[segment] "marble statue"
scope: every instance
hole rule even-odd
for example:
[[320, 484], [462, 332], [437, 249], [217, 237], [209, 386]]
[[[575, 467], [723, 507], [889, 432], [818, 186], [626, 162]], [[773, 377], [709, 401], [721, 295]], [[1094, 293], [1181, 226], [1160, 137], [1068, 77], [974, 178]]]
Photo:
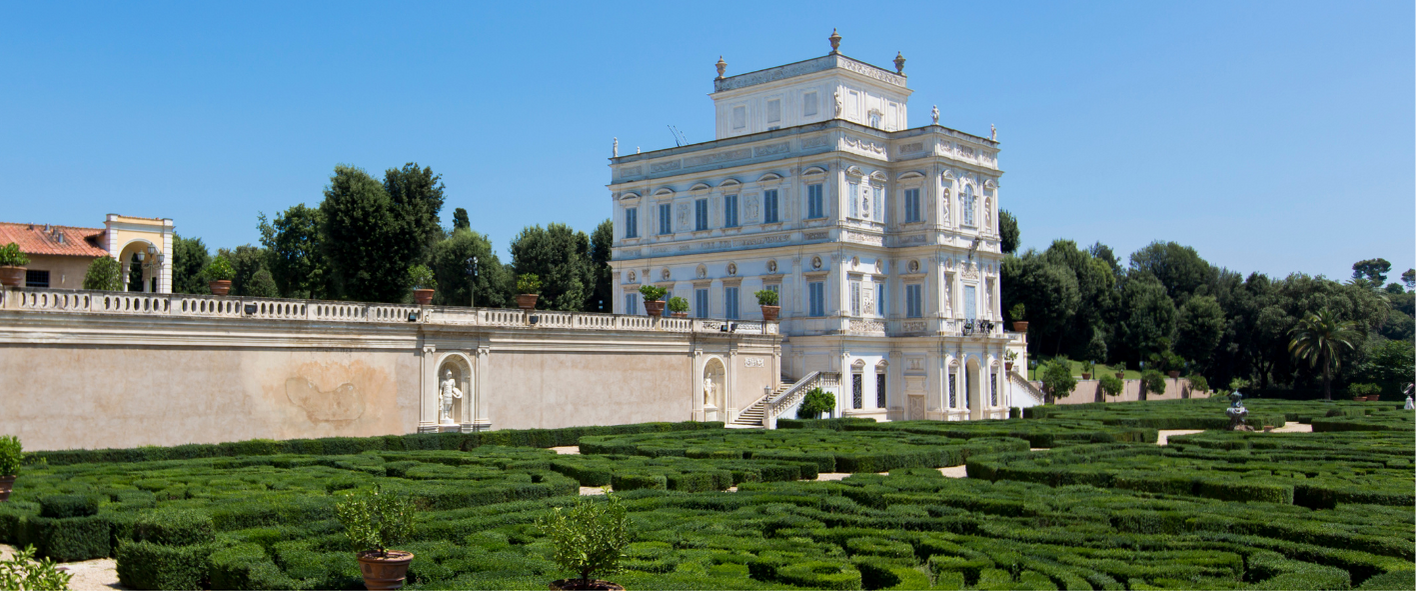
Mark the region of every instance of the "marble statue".
[[618, 137], [613, 138], [612, 151], [612, 157], [618, 157]]
[[1406, 397], [1404, 409], [1407, 410], [1414, 410], [1414, 397], [1410, 395]]
[[931, 117], [932, 115], [932, 122], [935, 126], [939, 124], [939, 111], [937, 106], [932, 106]]
[[834, 91], [835, 109], [835, 116], [839, 118], [842, 114], [843, 110], [843, 105], [840, 93], [840, 91]]
[[704, 380], [704, 402], [705, 406], [713, 406], [712, 398], [713, 400], [714, 385], [712, 377], [706, 377]]
[[463, 394], [457, 387], [457, 382], [453, 377], [451, 370], [445, 370], [445, 379], [440, 383], [439, 394], [441, 407], [440, 412], [440, 423], [445, 424], [451, 424], [455, 423], [451, 416], [454, 400], [463, 398]]
[[997, 141], [997, 133], [994, 125], [992, 123], [991, 126], [991, 140], [996, 141]]

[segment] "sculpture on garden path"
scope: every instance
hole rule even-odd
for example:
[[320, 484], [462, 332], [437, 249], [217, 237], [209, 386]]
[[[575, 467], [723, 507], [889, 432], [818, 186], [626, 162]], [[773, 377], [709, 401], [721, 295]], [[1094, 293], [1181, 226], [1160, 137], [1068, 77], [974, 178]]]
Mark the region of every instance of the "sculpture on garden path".
[[456, 387], [457, 381], [453, 378], [451, 370], [445, 370], [445, 379], [441, 381], [439, 389], [440, 405], [440, 423], [445, 424], [451, 424], [455, 423], [451, 417], [453, 405], [455, 399], [461, 399], [463, 395], [460, 389]]
[[1230, 423], [1227, 429], [1234, 431], [1252, 431], [1254, 429], [1245, 424], [1248, 414], [1248, 410], [1244, 407], [1242, 401], [1244, 395], [1237, 390], [1231, 393], [1229, 397], [1232, 401], [1226, 412], [1230, 419]]

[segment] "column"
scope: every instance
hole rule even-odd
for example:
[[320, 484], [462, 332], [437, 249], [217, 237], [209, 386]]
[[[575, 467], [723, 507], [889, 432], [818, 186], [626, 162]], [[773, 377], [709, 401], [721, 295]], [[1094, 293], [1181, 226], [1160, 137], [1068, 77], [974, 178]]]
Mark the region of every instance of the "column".
[[437, 432], [438, 415], [436, 389], [437, 382], [436, 375], [436, 346], [422, 346], [420, 354], [419, 407], [420, 413], [418, 428], [419, 433]]
[[483, 346], [476, 349], [476, 367], [473, 372], [474, 382], [473, 388], [476, 413], [472, 428], [475, 431], [485, 431], [492, 429], [492, 423], [489, 417], [488, 407], [488, 387], [490, 383], [488, 379], [489, 367], [489, 347]]

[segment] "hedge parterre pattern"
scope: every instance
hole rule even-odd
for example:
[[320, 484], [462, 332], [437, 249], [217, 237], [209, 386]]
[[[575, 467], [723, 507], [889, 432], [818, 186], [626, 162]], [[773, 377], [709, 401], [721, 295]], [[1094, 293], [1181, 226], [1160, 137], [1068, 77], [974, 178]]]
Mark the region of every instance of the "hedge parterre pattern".
[[[205, 447], [37, 454], [18, 481], [13, 502], [0, 506], [0, 543], [35, 545], [60, 560], [114, 556], [122, 583], [136, 589], [358, 589], [362, 586], [353, 552], [332, 512], [342, 491], [374, 485], [411, 496], [424, 508], [406, 549], [417, 554], [409, 573], [409, 589], [543, 589], [562, 576], [534, 520], [574, 501], [578, 485], [609, 483], [627, 503], [636, 536], [624, 572], [609, 578], [631, 589], [976, 589], [980, 590], [1315, 589], [1413, 589], [1412, 433], [1365, 429], [1312, 434], [1210, 432], [1171, 438], [1171, 447], [1131, 443], [1115, 434], [1138, 434], [1140, 443], [1157, 428], [1069, 418], [982, 422], [962, 426], [909, 422], [870, 428], [853, 421], [798, 426], [824, 428], [753, 432], [698, 425], [620, 426], [567, 434], [554, 431], [239, 443]], [[1333, 419], [1413, 426], [1412, 415], [1311, 404], [1292, 412], [1314, 421]], [[989, 428], [1029, 429], [1053, 436], [1058, 450], [1027, 452], [1031, 439], [1002, 438]], [[931, 465], [968, 462], [971, 479], [946, 479]], [[579, 441], [581, 456], [492, 443], [567, 445]], [[858, 473], [840, 482], [805, 481], [825, 469]], [[1073, 433], [1109, 434], [1098, 445]], [[1406, 498], [1394, 484], [1405, 479]]]

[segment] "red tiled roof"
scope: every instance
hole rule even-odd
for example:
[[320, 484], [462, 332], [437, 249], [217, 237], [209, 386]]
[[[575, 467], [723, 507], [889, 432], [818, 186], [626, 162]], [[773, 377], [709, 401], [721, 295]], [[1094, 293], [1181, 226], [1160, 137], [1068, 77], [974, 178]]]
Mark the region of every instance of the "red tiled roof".
[[108, 255], [107, 250], [98, 246], [105, 229], [58, 226], [50, 226], [46, 233], [44, 224], [0, 223], [0, 246], [15, 242], [23, 253], [34, 255], [48, 255], [98, 257]]

